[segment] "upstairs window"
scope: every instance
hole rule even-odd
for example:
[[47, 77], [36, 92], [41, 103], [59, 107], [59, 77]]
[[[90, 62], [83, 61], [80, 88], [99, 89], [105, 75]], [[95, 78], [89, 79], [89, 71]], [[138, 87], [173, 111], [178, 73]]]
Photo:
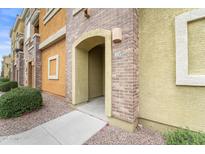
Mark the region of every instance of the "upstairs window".
[[59, 55], [54, 55], [56, 56], [49, 57], [48, 60], [48, 79], [51, 80], [56, 80], [60, 77], [58, 76], [59, 70]]
[[191, 11], [184, 13], [175, 17], [175, 24], [176, 56], [176, 85], [198, 86], [205, 86], [205, 75], [203, 65], [202, 65], [204, 61], [204, 52], [203, 48], [205, 43], [204, 42], [203, 36], [204, 32], [204, 26], [200, 25], [204, 25], [205, 15], [205, 10], [203, 9], [195, 9]]

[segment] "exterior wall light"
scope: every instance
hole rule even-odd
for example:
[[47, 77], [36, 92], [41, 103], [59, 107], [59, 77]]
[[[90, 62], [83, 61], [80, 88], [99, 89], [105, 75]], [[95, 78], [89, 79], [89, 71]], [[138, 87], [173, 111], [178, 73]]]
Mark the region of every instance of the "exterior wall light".
[[87, 18], [89, 18], [91, 14], [91, 9], [88, 8], [84, 10], [84, 16]]
[[120, 43], [122, 40], [122, 32], [121, 28], [113, 28], [112, 31], [112, 41], [115, 43]]

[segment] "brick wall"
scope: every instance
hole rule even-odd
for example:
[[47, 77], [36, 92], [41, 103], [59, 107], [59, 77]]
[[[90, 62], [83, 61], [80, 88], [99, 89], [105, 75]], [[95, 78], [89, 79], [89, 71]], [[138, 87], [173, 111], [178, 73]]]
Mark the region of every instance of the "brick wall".
[[[34, 27], [35, 26], [31, 25], [31, 35], [29, 39], [28, 39], [24, 45], [24, 67], [25, 65], [24, 72], [24, 85], [27, 86], [28, 84], [28, 63], [31, 62], [32, 62], [33, 68], [34, 69], [33, 72], [33, 87], [36, 88], [41, 88], [41, 54], [39, 48], [40, 36], [38, 34], [34, 34]], [[29, 10], [31, 15], [33, 15], [35, 11], [39, 10], [37, 9], [32, 8], [30, 9]]]
[[16, 75], [15, 77], [16, 79], [17, 80], [19, 85], [23, 86], [24, 84], [24, 74], [23, 76], [24, 72], [24, 53], [23, 52], [19, 52], [17, 53], [16, 64], [16, 68], [18, 71], [18, 80]]
[[28, 65], [29, 62], [33, 62], [34, 65], [34, 62], [35, 54], [34, 47], [31, 46], [33, 46], [33, 42], [32, 44], [28, 43], [29, 44], [25, 44], [24, 47], [24, 60], [25, 58], [24, 63], [25, 63], [24, 66], [25, 64], [24, 78], [25, 78], [24, 83], [25, 86], [28, 86], [29, 82], [28, 84], [29, 81], [28, 80], [28, 72], [29, 72], [28, 68], [29, 70]]
[[41, 76], [41, 53], [39, 49], [39, 47], [40, 37], [37, 35], [35, 35], [34, 38], [34, 52], [35, 50], [34, 55], [34, 61], [35, 67], [34, 66], [35, 71], [34, 69], [35, 74], [34, 72], [35, 78], [34, 76], [35, 84], [35, 88], [37, 88], [41, 89], [41, 79], [42, 81]]
[[103, 29], [110, 30], [117, 27], [122, 29], [123, 37], [121, 43], [112, 43], [112, 116], [116, 118], [130, 122], [134, 122], [136, 120], [138, 111], [138, 64], [137, 66], [138, 61], [136, 60], [138, 57], [138, 48], [137, 44], [138, 40], [137, 32], [138, 22], [138, 18], [136, 9], [91, 9], [91, 14], [90, 18], [84, 17], [84, 11], [81, 11], [73, 17], [73, 9], [68, 9], [67, 34], [67, 65], [66, 69], [67, 77], [67, 97], [68, 101], [72, 101], [72, 58], [71, 51], [73, 42], [80, 37], [82, 33], [97, 29]]

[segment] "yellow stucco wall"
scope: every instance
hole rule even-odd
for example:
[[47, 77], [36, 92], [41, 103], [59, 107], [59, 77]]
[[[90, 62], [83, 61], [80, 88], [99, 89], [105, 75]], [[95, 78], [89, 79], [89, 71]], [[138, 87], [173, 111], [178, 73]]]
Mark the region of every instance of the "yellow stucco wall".
[[175, 81], [176, 74], [175, 41], [175, 29], [174, 18], [178, 15], [192, 9], [139, 9], [139, 59], [139, 75], [140, 105], [139, 103], [140, 112], [139, 116], [142, 118], [178, 127], [188, 127], [193, 130], [200, 130], [205, 131], [205, 87], [180, 86], [176, 86]]
[[12, 54], [11, 52], [13, 62], [15, 59], [15, 52], [13, 52], [15, 45], [16, 40], [15, 42], [15, 36], [16, 32], [12, 30], [10, 38], [11, 40], [11, 46]]
[[[15, 49], [17, 46], [16, 40], [16, 36], [18, 32], [23, 33], [24, 33], [24, 23], [22, 19], [20, 19], [16, 26], [16, 28], [12, 30], [11, 35], [11, 43], [13, 48], [11, 49]], [[16, 56], [16, 52], [13, 52], [12, 50], [12, 60], [15, 61]]]
[[189, 74], [196, 75], [205, 75], [205, 47], [204, 49], [205, 45], [205, 20], [204, 18], [202, 19], [190, 22], [188, 25], [188, 41], [189, 49], [188, 47], [189, 53], [189, 65], [188, 63], [189, 69]]
[[[62, 40], [58, 42], [46, 49], [42, 52], [42, 89], [43, 91], [47, 91], [58, 95], [65, 96], [65, 54], [66, 50], [65, 45], [65, 39]], [[50, 79], [49, 81], [48, 77], [48, 58], [56, 55], [59, 55], [59, 79], [55, 80]]]
[[6, 78], [9, 78], [10, 77], [11, 65], [11, 56], [4, 56], [3, 59], [3, 64], [2, 69], [4, 73], [3, 75], [5, 75], [2, 77]]
[[23, 20], [20, 20], [19, 23], [16, 28], [16, 32], [20, 32], [23, 33], [24, 31], [24, 24]]
[[89, 57], [88, 60], [89, 67], [88, 68], [88, 88], [89, 98], [99, 97], [100, 96], [104, 95], [104, 82], [105, 78], [104, 69], [104, 47], [100, 46], [98, 46], [92, 49], [88, 52]]
[[76, 71], [76, 102], [79, 103], [85, 102], [88, 101], [88, 51], [77, 48], [76, 51], [77, 54], [76, 61], [77, 66]]
[[77, 70], [76, 74], [77, 76], [76, 81], [77, 79], [76, 85], [77, 89], [75, 90], [77, 91], [76, 95], [76, 101], [79, 103], [85, 102], [92, 98], [104, 95], [104, 85], [103, 85], [105, 81], [104, 72], [104, 61], [104, 48], [99, 46], [97, 46], [89, 50], [89, 51], [77, 48], [76, 53], [77, 51], [77, 60], [76, 58], [77, 64]]

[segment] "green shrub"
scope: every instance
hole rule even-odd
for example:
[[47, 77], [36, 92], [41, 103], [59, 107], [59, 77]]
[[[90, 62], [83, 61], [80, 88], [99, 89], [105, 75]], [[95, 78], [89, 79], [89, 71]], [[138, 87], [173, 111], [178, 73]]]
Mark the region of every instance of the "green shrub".
[[0, 82], [6, 82], [11, 81], [7, 78], [0, 78]]
[[183, 129], [181, 129], [171, 132], [169, 132], [164, 135], [165, 136], [166, 144], [171, 145], [204, 145], [205, 143], [205, 135], [204, 133], [196, 132], [191, 131], [186, 129], [187, 130]]
[[10, 90], [18, 87], [18, 83], [15, 81], [8, 81], [10, 82], [6, 82], [0, 83], [0, 91], [5, 92], [10, 91]]
[[12, 89], [12, 90], [6, 93], [0, 97], [0, 117], [3, 118], [7, 118], [20, 116], [24, 113], [26, 112], [30, 112], [34, 110], [39, 109], [42, 105], [42, 97], [41, 92], [37, 89], [26, 87], [20, 87], [18, 88]]

